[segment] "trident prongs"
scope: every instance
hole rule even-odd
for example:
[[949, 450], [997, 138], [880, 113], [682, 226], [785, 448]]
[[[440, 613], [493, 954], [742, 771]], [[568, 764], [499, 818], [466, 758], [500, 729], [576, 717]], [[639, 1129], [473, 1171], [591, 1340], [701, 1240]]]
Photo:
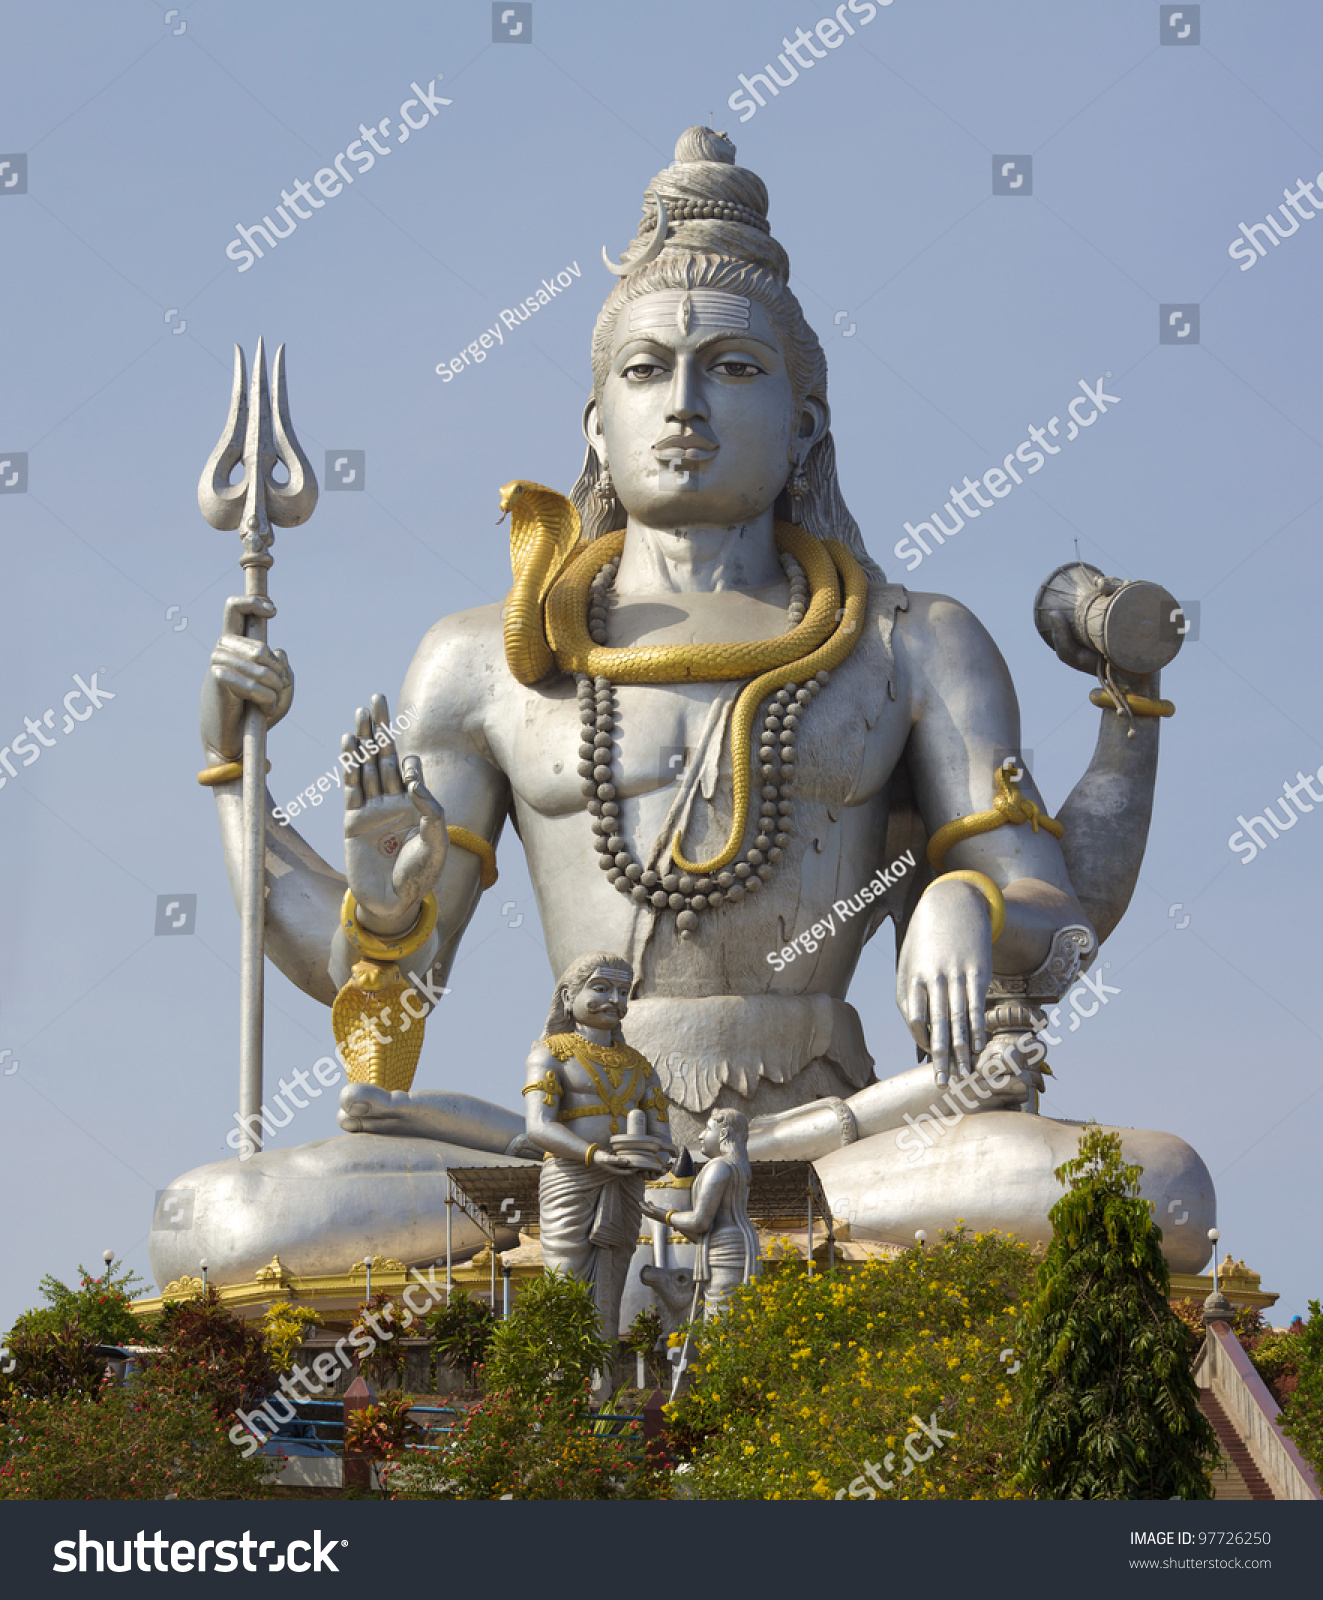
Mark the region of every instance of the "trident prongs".
[[[235, 367], [230, 410], [224, 430], [203, 471], [198, 488], [199, 506], [208, 523], [221, 530], [244, 529], [246, 552], [250, 557], [264, 554], [272, 541], [272, 528], [296, 526], [306, 521], [315, 507], [318, 491], [314, 473], [292, 429], [288, 407], [283, 344], [278, 348], [274, 365], [276, 407], [273, 419], [263, 340], [259, 338], [250, 387], [247, 383], [242, 349], [235, 345]], [[279, 461], [290, 475], [286, 484], [275, 481], [272, 470]], [[245, 475], [238, 484], [230, 485], [230, 473], [241, 460]]]

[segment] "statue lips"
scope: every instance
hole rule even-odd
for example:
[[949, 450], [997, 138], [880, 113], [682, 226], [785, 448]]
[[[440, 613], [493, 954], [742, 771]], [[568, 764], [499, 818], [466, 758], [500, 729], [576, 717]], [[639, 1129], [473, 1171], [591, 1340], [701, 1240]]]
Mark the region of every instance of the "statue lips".
[[697, 433], [681, 433], [667, 436], [656, 442], [652, 448], [659, 460], [672, 464], [682, 462], [701, 462], [711, 459], [719, 448], [717, 442]]

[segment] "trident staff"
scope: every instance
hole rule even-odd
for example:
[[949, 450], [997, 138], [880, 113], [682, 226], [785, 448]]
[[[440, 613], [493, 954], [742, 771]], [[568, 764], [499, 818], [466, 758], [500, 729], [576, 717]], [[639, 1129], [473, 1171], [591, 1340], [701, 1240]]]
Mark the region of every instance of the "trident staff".
[[[249, 390], [243, 352], [237, 344], [230, 410], [224, 430], [201, 475], [197, 495], [202, 514], [215, 529], [242, 530], [241, 566], [245, 576], [245, 597], [268, 598], [267, 573], [273, 562], [274, 528], [298, 526], [310, 517], [317, 501], [317, 482], [291, 426], [287, 401], [283, 344], [273, 362], [277, 406], [273, 417], [263, 341], [259, 337]], [[240, 896], [241, 936], [241, 995], [239, 1113], [255, 1147], [260, 1148], [259, 1115], [263, 1096], [263, 1025], [266, 723], [262, 708], [250, 702], [244, 714], [241, 761], [206, 770], [198, 779], [209, 786], [242, 778], [243, 869]], [[251, 613], [245, 620], [245, 636], [266, 643], [267, 616]], [[272, 474], [277, 461], [285, 467], [289, 481], [279, 484]], [[230, 484], [231, 472], [241, 461], [245, 472], [238, 484]]]

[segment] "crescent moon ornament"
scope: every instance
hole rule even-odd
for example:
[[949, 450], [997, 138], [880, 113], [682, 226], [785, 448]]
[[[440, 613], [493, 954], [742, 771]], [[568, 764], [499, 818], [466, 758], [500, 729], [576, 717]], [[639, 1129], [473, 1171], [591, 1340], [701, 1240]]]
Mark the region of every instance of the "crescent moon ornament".
[[615, 276], [624, 277], [636, 271], [652, 261], [659, 255], [666, 239], [669, 223], [668, 216], [664, 200], [658, 195], [658, 221], [651, 241], [642, 256], [629, 267], [613, 263], [607, 253], [605, 246], [602, 247], [602, 256], [605, 267]]

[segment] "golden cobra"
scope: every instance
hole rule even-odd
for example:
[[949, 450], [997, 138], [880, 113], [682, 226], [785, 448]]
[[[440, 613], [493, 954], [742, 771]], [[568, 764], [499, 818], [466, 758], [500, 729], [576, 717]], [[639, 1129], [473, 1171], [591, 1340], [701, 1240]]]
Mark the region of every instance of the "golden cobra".
[[501, 489], [501, 508], [511, 513], [511, 558], [515, 582], [506, 606], [504, 633], [507, 662], [518, 681], [532, 685], [558, 671], [604, 677], [613, 683], [654, 684], [688, 681], [728, 681], [754, 674], [737, 699], [732, 719], [734, 814], [726, 845], [712, 860], [695, 864], [684, 857], [678, 832], [672, 846], [672, 861], [684, 872], [702, 876], [720, 870], [738, 854], [747, 825], [751, 790], [751, 730], [760, 702], [788, 682], [804, 683], [820, 671], [831, 671], [846, 659], [861, 637], [867, 600], [868, 578], [853, 555], [837, 540], [821, 539], [790, 523], [776, 523], [776, 546], [799, 562], [808, 578], [811, 600], [803, 621], [787, 633], [766, 640], [616, 647], [594, 645], [586, 625], [591, 583], [604, 566], [623, 552], [624, 529], [576, 545], [580, 521], [571, 503], [551, 489], [519, 479]]

